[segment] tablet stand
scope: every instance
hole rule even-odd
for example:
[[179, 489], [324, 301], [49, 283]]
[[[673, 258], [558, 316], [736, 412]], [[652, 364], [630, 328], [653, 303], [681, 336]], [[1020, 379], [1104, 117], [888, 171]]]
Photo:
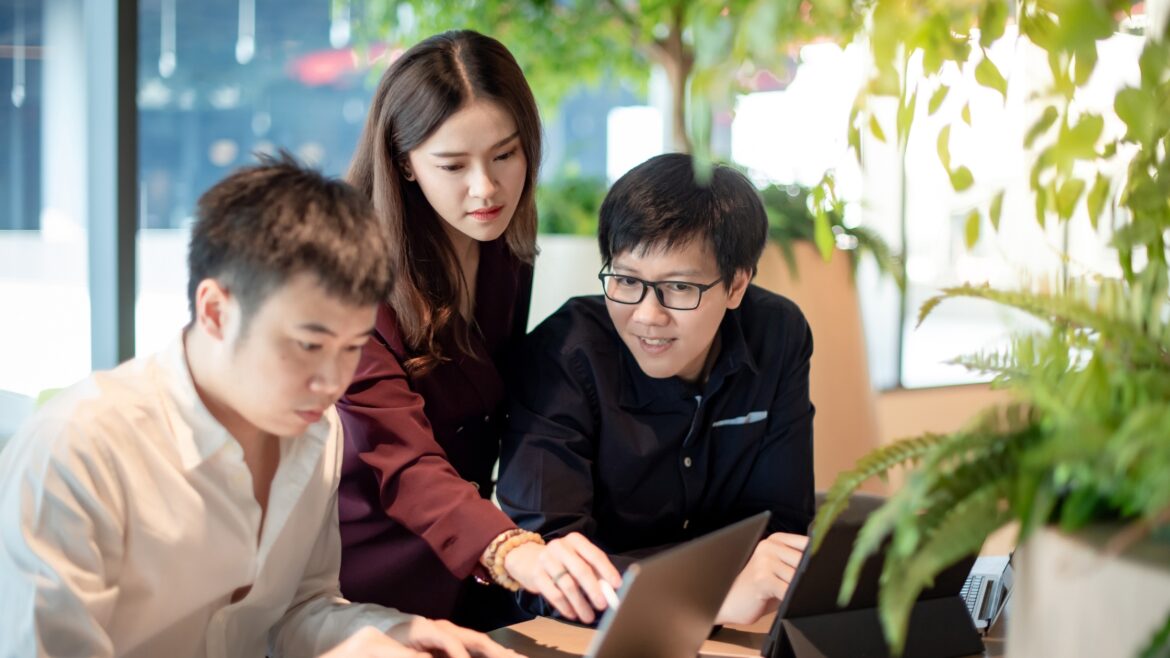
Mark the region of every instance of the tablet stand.
[[[763, 653], [766, 658], [884, 658], [890, 655], [881, 628], [876, 608], [863, 608], [823, 614], [784, 619], [778, 618], [770, 636], [772, 644]], [[982, 655], [984, 646], [962, 599], [956, 595], [943, 598], [920, 600], [914, 604], [907, 633], [907, 642], [901, 658], [941, 658]]]

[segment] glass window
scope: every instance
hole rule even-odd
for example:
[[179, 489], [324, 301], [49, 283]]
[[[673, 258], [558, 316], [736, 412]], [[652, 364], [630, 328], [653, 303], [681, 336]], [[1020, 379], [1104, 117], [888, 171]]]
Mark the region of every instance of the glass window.
[[[948, 72], [954, 90], [933, 117], [921, 102], [904, 156], [893, 145], [863, 133], [864, 172], [859, 170], [845, 146], [846, 119], [866, 63], [864, 50], [819, 44], [802, 48], [795, 78], [784, 90], [742, 96], [732, 128], [732, 155], [760, 179], [784, 183], [814, 184], [827, 168], [836, 171], [839, 192], [850, 205], [853, 218], [881, 232], [895, 249], [906, 239], [907, 290], [901, 300], [890, 283], [879, 281], [864, 263], [858, 277], [874, 384], [879, 388], [936, 386], [976, 382], [985, 378], [947, 361], [963, 355], [1006, 347], [1009, 333], [1035, 325], [1035, 321], [986, 302], [958, 299], [941, 304], [920, 327], [916, 325], [920, 305], [945, 287], [967, 282], [1008, 288], [1052, 279], [1064, 272], [1118, 274], [1115, 259], [1107, 250], [1107, 219], [1095, 231], [1081, 215], [1063, 227], [1053, 217], [1043, 229], [1036, 223], [1028, 180], [1034, 155], [1022, 149], [1022, 137], [1043, 107], [1030, 97], [1046, 86], [1047, 64], [1042, 52], [1017, 39], [1010, 25], [1007, 35], [991, 47], [991, 57], [1010, 80], [1007, 99], [974, 83], [972, 65]], [[1101, 44], [1098, 72], [1077, 103], [1106, 117], [1107, 130], [1124, 130], [1110, 108], [1116, 88], [1136, 77], [1141, 37], [1117, 35]], [[995, 193], [1007, 189], [999, 231], [983, 225], [979, 242], [970, 250], [965, 243], [967, 217], [973, 209], [986, 209]], [[942, 127], [949, 125], [951, 162], [971, 168], [976, 185], [956, 195], [938, 159], [937, 140]], [[894, 102], [880, 99], [874, 110], [891, 141], [894, 135]], [[950, 99], [970, 97], [970, 124], [962, 119], [962, 105]]]
[[[332, 13], [330, 0], [289, 0], [275, 4], [248, 0], [158, 0], [141, 3], [138, 102], [140, 133], [138, 304], [136, 310], [137, 354], [157, 350], [173, 339], [188, 319], [185, 256], [190, 224], [198, 196], [231, 170], [255, 161], [254, 154], [284, 150], [332, 175], [344, 174], [361, 131], [372, 92], [370, 67], [359, 65], [363, 57], [350, 44], [345, 16]], [[367, 54], [378, 55], [383, 49], [371, 48]]]
[[84, 153], [86, 117], [86, 38], [82, 3], [70, 0], [18, 1], [0, 4], [0, 163], [0, 305], [5, 311], [0, 327], [0, 437], [10, 433], [31, 408], [31, 401], [44, 390], [68, 385], [86, 375], [90, 367], [90, 327], [87, 258], [86, 174]]

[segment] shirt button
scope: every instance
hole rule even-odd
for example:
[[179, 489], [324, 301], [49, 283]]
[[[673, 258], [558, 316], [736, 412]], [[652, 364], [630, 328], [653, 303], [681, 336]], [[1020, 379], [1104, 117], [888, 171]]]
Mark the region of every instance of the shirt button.
[[489, 423], [490, 421], [490, 415], [485, 415], [484, 418], [484, 423]]
[[457, 434], [462, 432], [464, 429], [464, 427], [463, 426], [459, 426], [456, 430], [456, 432]]
[[688, 456], [689, 457], [684, 457], [683, 463], [684, 467], [689, 468], [692, 466], [692, 459]]
[[685, 519], [682, 525], [682, 527], [684, 530], [688, 528], [689, 524], [689, 519]]

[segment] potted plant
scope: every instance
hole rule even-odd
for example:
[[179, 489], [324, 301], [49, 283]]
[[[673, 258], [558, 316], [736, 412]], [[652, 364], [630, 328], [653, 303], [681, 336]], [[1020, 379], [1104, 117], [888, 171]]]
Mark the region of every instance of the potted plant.
[[[1068, 275], [1046, 288], [1000, 290], [974, 284], [949, 288], [922, 306], [920, 322], [940, 303], [956, 297], [977, 297], [1024, 311], [1045, 322], [1042, 330], [1016, 336], [1008, 349], [958, 358], [957, 363], [994, 376], [994, 384], [1012, 392], [1013, 402], [990, 410], [959, 433], [911, 438], [869, 453], [834, 483], [814, 523], [812, 549], [848, 503], [848, 494], [870, 478], [906, 468], [905, 484], [869, 517], [858, 537], [840, 594], [844, 602], [851, 596], [862, 562], [888, 540], [879, 598], [882, 626], [894, 654], [901, 650], [911, 605], [942, 568], [979, 549], [991, 533], [1012, 522], [1018, 524], [1020, 562], [1007, 648], [1012, 655], [1097, 655], [1083, 645], [1066, 654], [1046, 635], [1045, 617], [1076, 625], [1062, 609], [1037, 609], [1040, 604], [1074, 606], [1145, 601], [1109, 617], [1108, 655], [1165, 656], [1170, 650], [1170, 492], [1170, 299], [1165, 234], [1170, 221], [1170, 48], [1164, 39], [1164, 20], [1153, 20], [1140, 59], [1140, 80], [1117, 91], [1113, 106], [1126, 131], [1110, 137], [1100, 116], [1077, 105], [1077, 93], [1092, 76], [1099, 42], [1132, 21], [1131, 3], [1088, 0], [1024, 1], [1014, 5], [1019, 34], [1045, 52], [1052, 75], [1052, 85], [1037, 97], [1045, 106], [1024, 139], [1041, 145], [1031, 176], [1037, 219], [1067, 222], [1080, 210], [1095, 224], [1115, 202], [1112, 237], [1121, 276]], [[898, 97], [898, 141], [912, 129], [915, 105], [927, 94], [907, 84], [906, 61], [919, 55], [929, 78], [949, 61], [964, 63], [972, 48], [986, 48], [1002, 34], [1013, 5], [996, 1], [965, 3], [929, 2], [926, 7], [879, 0], [873, 3], [870, 40], [876, 70], [855, 111], [852, 142], [873, 119], [866, 100], [887, 93]], [[1057, 561], [1038, 554], [1055, 546], [1068, 555], [1089, 556], [1090, 571], [1108, 571], [1114, 563], [1137, 564], [1126, 594], [1101, 592], [1070, 602], [1045, 591], [1061, 585], [1035, 577]], [[982, 85], [1005, 92], [1007, 81], [986, 56], [975, 65], [975, 77]], [[950, 163], [943, 136], [938, 151], [956, 190], [971, 187], [971, 172]], [[984, 209], [993, 226], [999, 226], [1002, 192]], [[950, 91], [945, 83], [931, 93], [931, 105]], [[1108, 176], [1111, 166], [1125, 175]]]

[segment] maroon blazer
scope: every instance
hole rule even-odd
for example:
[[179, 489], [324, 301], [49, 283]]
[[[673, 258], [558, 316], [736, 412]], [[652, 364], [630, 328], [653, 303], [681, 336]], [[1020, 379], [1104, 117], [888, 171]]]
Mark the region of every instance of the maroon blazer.
[[484, 587], [468, 580], [473, 573], [487, 576], [478, 560], [492, 539], [515, 524], [491, 502], [492, 470], [499, 454], [505, 392], [500, 370], [511, 347], [525, 334], [532, 281], [532, 267], [515, 260], [502, 239], [481, 244], [475, 303], [475, 323], [470, 332], [475, 357], [460, 354], [449, 336], [439, 338], [445, 356], [451, 357], [420, 378], [407, 375], [402, 364], [410, 357], [389, 304], [379, 306], [374, 335], [364, 348], [353, 384], [337, 405], [345, 431], [345, 452], [339, 494], [340, 531], [343, 549], [340, 576], [341, 590], [349, 600], [378, 603], [429, 617], [456, 618], [457, 601], [467, 598], [466, 589]]

